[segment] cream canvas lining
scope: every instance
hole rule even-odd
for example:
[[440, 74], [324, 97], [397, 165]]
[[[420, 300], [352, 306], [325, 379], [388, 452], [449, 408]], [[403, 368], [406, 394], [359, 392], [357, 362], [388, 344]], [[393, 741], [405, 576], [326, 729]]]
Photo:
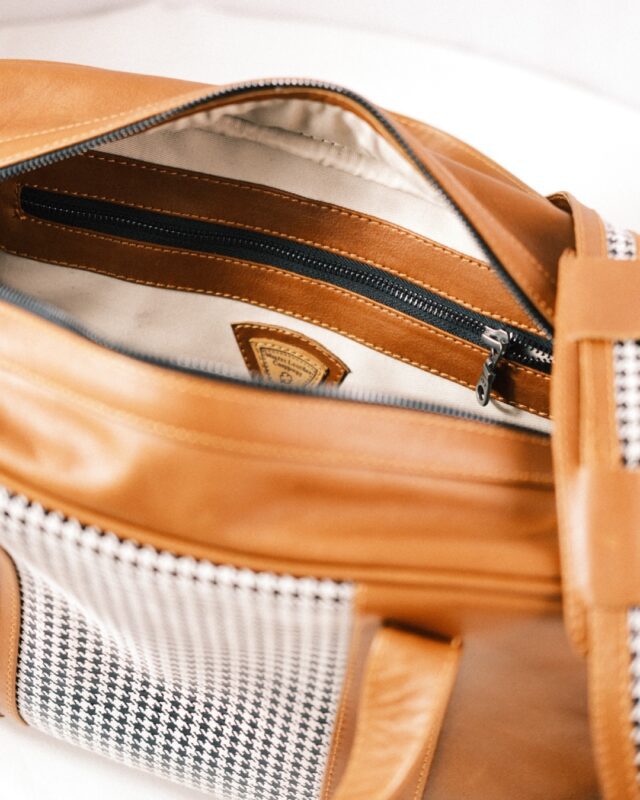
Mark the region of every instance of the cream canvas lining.
[[327, 202], [385, 219], [480, 260], [486, 260], [486, 254], [440, 193], [408, 161], [365, 122], [342, 108], [313, 101], [290, 99], [248, 102], [201, 112], [164, 125], [140, 135], [102, 146], [100, 150], [153, 163], [266, 185], [316, 200]]
[[[341, 108], [310, 101], [275, 100], [240, 104], [196, 114], [100, 149], [150, 162], [263, 184], [384, 218], [481, 259], [478, 245], [438, 192], [397, 152], [363, 121]], [[221, 366], [243, 377], [248, 373], [231, 327], [233, 323], [252, 322], [275, 325], [301, 333], [320, 343], [346, 364], [350, 371], [342, 385], [344, 389], [389, 394], [446, 405], [478, 414], [479, 409], [471, 390], [377, 351], [330, 330], [285, 315], [233, 300], [130, 283], [87, 272], [58, 266], [47, 270], [42, 263], [0, 253], [0, 281], [59, 307], [102, 337], [147, 353], [182, 360], [196, 359]], [[503, 404], [493, 403], [481, 412], [488, 418], [507, 420], [538, 430], [549, 431], [549, 421]]]

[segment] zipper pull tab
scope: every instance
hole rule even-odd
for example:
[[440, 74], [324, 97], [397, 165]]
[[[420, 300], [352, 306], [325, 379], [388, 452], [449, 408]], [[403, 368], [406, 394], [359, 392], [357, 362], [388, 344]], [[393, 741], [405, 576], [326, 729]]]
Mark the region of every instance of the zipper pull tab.
[[481, 406], [486, 406], [489, 402], [491, 390], [497, 373], [497, 369], [500, 361], [505, 355], [510, 342], [510, 336], [508, 332], [502, 329], [495, 329], [487, 327], [482, 336], [482, 341], [486, 344], [489, 349], [489, 354], [484, 363], [481, 375], [476, 386], [476, 399]]

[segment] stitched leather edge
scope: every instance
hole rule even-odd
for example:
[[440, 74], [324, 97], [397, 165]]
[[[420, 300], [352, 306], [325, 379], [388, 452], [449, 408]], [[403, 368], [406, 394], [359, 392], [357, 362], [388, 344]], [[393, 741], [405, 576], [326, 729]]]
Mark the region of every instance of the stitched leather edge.
[[17, 673], [20, 633], [21, 604], [19, 580], [14, 564], [7, 552], [0, 548], [0, 715], [22, 722], [17, 705]]

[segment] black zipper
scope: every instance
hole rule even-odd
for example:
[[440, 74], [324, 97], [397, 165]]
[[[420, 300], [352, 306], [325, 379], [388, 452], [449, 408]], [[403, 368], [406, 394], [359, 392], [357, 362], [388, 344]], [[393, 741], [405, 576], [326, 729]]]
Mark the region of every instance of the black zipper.
[[0, 169], [0, 180], [51, 164], [57, 161], [79, 155], [89, 150], [139, 133], [218, 100], [226, 99], [260, 91], [276, 91], [280, 89], [307, 89], [327, 92], [345, 97], [365, 110], [380, 124], [452, 210], [484, 252], [488, 261], [522, 307], [541, 329], [551, 337], [552, 329], [548, 322], [501, 264], [488, 245], [458, 206], [424, 164], [404, 137], [383, 111], [353, 91], [337, 85], [325, 82], [299, 79], [277, 79], [261, 81], [252, 81], [205, 94], [201, 97], [104, 134]]
[[[193, 251], [216, 254], [265, 264], [341, 287], [479, 346], [487, 348], [486, 332], [498, 324], [495, 320], [433, 293], [416, 284], [354, 259], [284, 238], [169, 214], [149, 211], [111, 202], [94, 200], [25, 186], [21, 191], [21, 204], [23, 211], [38, 218], [123, 238]], [[499, 322], [502, 333], [506, 340], [500, 356], [545, 373], [550, 371], [552, 359], [550, 342], [544, 338]]]

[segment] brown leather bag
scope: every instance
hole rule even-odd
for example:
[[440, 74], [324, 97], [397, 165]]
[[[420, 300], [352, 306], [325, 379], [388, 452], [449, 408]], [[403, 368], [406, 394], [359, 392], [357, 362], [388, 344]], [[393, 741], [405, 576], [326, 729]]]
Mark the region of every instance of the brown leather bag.
[[347, 89], [306, 80], [264, 81], [221, 87], [58, 64], [0, 61], [0, 498], [0, 712], [67, 741], [227, 800], [330, 800], [575, 799], [639, 799], [637, 767], [640, 606], [639, 488], [640, 442], [640, 268], [637, 235], [611, 227], [567, 194], [544, 198], [467, 145], [427, 125], [380, 109]]

